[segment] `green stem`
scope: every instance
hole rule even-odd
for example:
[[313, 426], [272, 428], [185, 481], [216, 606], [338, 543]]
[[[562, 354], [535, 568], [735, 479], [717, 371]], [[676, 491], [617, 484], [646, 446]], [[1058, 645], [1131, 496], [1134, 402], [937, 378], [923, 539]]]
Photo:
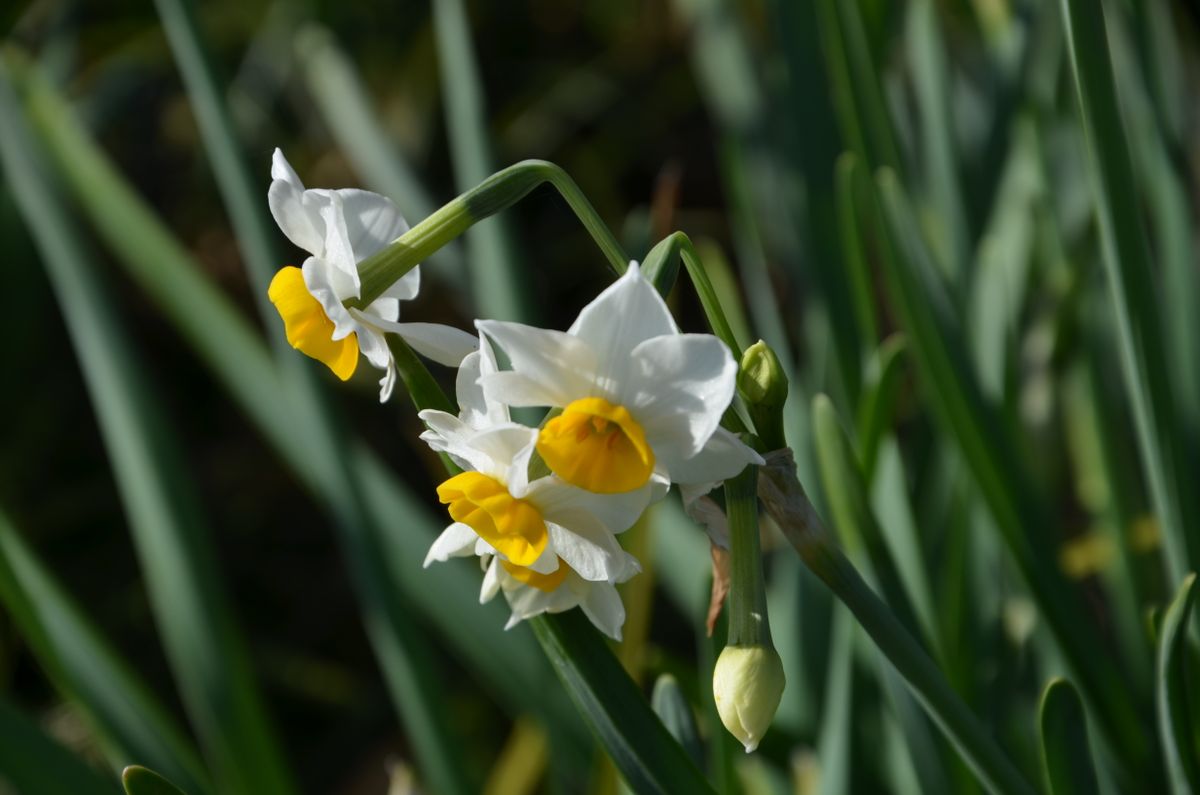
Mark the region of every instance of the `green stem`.
[[751, 465], [725, 483], [726, 509], [729, 521], [731, 554], [731, 589], [729, 595], [728, 645], [772, 645], [768, 617], [759, 536], [758, 507], [756, 491], [758, 468]]
[[359, 263], [361, 293], [358, 299], [347, 302], [348, 306], [361, 308], [367, 306], [416, 265], [478, 222], [512, 206], [541, 184], [547, 183], [556, 189], [582, 223], [601, 250], [613, 271], [619, 275], [627, 269], [629, 260], [618, 241], [576, 184], [560, 167], [547, 161], [527, 160], [503, 169], [449, 202], [412, 228], [382, 251]]
[[797, 480], [792, 462], [788, 460], [786, 464], [768, 462], [758, 487], [767, 509], [805, 564], [850, 610], [871, 639], [906, 681], [922, 705], [955, 746], [976, 775], [992, 791], [998, 793], [1033, 793], [1032, 789], [953, 690], [925, 651], [866, 584], [858, 572], [836, 545]]

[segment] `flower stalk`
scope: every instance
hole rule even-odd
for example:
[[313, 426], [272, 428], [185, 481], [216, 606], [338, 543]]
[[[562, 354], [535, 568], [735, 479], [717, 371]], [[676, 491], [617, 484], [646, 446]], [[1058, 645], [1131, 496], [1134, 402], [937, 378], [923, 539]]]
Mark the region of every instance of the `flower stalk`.
[[618, 275], [624, 273], [629, 261], [619, 243], [573, 180], [558, 165], [542, 160], [525, 160], [497, 172], [481, 183], [447, 203], [416, 225], [381, 252], [359, 263], [361, 297], [347, 302], [347, 306], [357, 308], [366, 307], [415, 266], [475, 224], [512, 206], [541, 184], [547, 183], [555, 188], [580, 220], [603, 253], [610, 267]]

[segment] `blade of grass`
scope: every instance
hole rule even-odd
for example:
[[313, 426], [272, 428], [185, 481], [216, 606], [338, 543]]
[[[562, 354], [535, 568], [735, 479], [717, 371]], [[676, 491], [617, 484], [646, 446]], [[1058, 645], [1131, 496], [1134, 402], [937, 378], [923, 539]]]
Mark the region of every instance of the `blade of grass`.
[[1088, 741], [1086, 718], [1081, 700], [1075, 689], [1067, 680], [1059, 678], [1051, 681], [1042, 694], [1039, 712], [1039, 724], [1044, 772], [1051, 795], [1082, 795], [1099, 791]]
[[120, 791], [114, 780], [106, 778], [47, 735], [35, 724], [4, 699], [0, 699], [0, 770], [0, 787], [27, 795], [60, 795], [64, 793], [75, 793], [79, 795], [117, 795]]
[[[395, 705], [413, 745], [418, 763], [433, 787], [444, 793], [470, 792], [463, 767], [451, 750], [460, 744], [451, 737], [434, 694], [440, 690], [423, 632], [409, 617], [409, 607], [396, 598], [397, 591], [382, 564], [380, 530], [362, 508], [361, 488], [348, 471], [342, 434], [319, 395], [310, 368], [285, 345], [277, 322], [272, 336], [285, 359], [282, 369], [285, 377], [292, 376], [290, 393], [299, 410], [298, 432], [307, 431], [319, 459], [331, 463], [327, 477], [336, 486], [326, 492], [364, 607], [368, 635], [379, 659]], [[267, 285], [281, 258], [274, 241], [279, 237], [267, 215], [261, 190], [256, 191], [245, 165], [189, 0], [157, 0], [156, 5], [188, 91], [204, 142], [250, 275], [264, 323], [272, 323], [275, 313], [267, 298]]]
[[1189, 670], [1187, 628], [1196, 595], [1196, 574], [1189, 574], [1184, 580], [1163, 618], [1158, 641], [1156, 704], [1165, 763], [1172, 791], [1177, 795], [1200, 791], [1200, 765], [1196, 759], [1195, 718], [1189, 711], [1188, 688], [1196, 685], [1188, 680]]
[[1197, 517], [1196, 492], [1189, 479], [1191, 471], [1176, 431], [1175, 403], [1170, 389], [1162, 345], [1153, 265], [1142, 222], [1128, 142], [1116, 95], [1103, 4], [1062, 0], [1061, 9], [1066, 25], [1071, 63], [1088, 147], [1095, 216], [1115, 314], [1122, 365], [1137, 429], [1141, 458], [1166, 543], [1165, 563], [1172, 580], [1181, 580], [1187, 570], [1200, 564], [1200, 524]]
[[651, 698], [651, 706], [669, 732], [684, 749], [693, 762], [698, 766], [703, 762], [703, 748], [692, 708], [677, 680], [672, 675], [664, 673], [659, 676], [655, 683]]
[[821, 773], [817, 795], [835, 795], [851, 792], [854, 781], [851, 764], [854, 667], [853, 660], [855, 625], [854, 618], [845, 607], [839, 605], [834, 607], [829, 655], [828, 676], [821, 716], [820, 733], [817, 742], [817, 751], [821, 761]]
[[[471, 39], [469, 24], [463, 0], [433, 0], [433, 18], [446, 119], [456, 180], [460, 190], [464, 191], [484, 181], [495, 171], [489, 141], [482, 82]], [[475, 309], [483, 317], [506, 320], [533, 321], [528, 277], [516, 253], [512, 232], [507, 219], [495, 216], [467, 233], [468, 264]]]
[[33, 166], [39, 158], [8, 85], [7, 70], [0, 69], [4, 106], [4, 161], [19, 189], [16, 194], [39, 245], [81, 365], [130, 524], [154, 614], [180, 692], [222, 790], [230, 792], [283, 793], [293, 789], [253, 679], [247, 651], [224, 595], [198, 497], [189, 487], [181, 457], [159, 405], [115, 311], [115, 305], [85, 254], [85, 249]]
[[883, 260], [890, 294], [895, 302], [937, 416], [956, 441], [994, 517], [1000, 533], [1065, 656], [1097, 708], [1103, 726], [1132, 770], [1141, 769], [1149, 752], [1144, 733], [1138, 730], [1138, 710], [1112, 655], [1102, 649], [1077, 595], [1054, 566], [1051, 539], [1035, 529], [1050, 526], [1031, 483], [1027, 482], [1002, 415], [984, 399], [964, 349], [961, 326], [935, 273], [907, 200], [893, 173], [883, 170], [878, 179], [880, 205], [884, 214], [885, 248]]
[[193, 746], [147, 689], [64, 592], [62, 588], [25, 545], [5, 515], [0, 512], [0, 600], [57, 690], [82, 709], [102, 741], [108, 760], [117, 769], [136, 759], [155, 765], [196, 791], [210, 791], [212, 786]]

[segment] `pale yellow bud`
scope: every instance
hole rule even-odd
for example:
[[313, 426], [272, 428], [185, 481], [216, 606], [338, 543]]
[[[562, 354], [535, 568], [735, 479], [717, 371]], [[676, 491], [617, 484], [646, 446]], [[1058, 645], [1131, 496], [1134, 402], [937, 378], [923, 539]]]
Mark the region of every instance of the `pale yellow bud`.
[[770, 646], [755, 645], [751, 646], [726, 646], [718, 658], [714, 671], [713, 684], [714, 699], [723, 724], [745, 747], [747, 753], [755, 750], [770, 724], [779, 705], [785, 685], [785, 677], [781, 660], [774, 648]]

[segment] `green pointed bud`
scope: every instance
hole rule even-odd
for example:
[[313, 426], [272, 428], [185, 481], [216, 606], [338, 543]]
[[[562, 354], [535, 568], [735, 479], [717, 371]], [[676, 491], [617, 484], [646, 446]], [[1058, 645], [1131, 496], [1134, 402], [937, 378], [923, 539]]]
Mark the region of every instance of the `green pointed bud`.
[[741, 359], [737, 379], [737, 387], [754, 422], [757, 434], [769, 449], [778, 449], [786, 446], [783, 431], [782, 411], [788, 395], [789, 385], [787, 376], [776, 354], [764, 341], [760, 340], [746, 349]]
[[785, 677], [781, 658], [770, 644], [746, 646], [734, 645], [725, 647], [718, 659], [714, 670], [713, 691], [718, 712], [726, 729], [742, 743], [747, 753], [754, 751], [769, 727], [779, 705], [785, 685]]
[[774, 351], [764, 341], [760, 340], [746, 349], [742, 357], [737, 378], [737, 387], [744, 400], [751, 405], [760, 405], [771, 408], [779, 408], [783, 406], [787, 398], [789, 386], [787, 377]]

